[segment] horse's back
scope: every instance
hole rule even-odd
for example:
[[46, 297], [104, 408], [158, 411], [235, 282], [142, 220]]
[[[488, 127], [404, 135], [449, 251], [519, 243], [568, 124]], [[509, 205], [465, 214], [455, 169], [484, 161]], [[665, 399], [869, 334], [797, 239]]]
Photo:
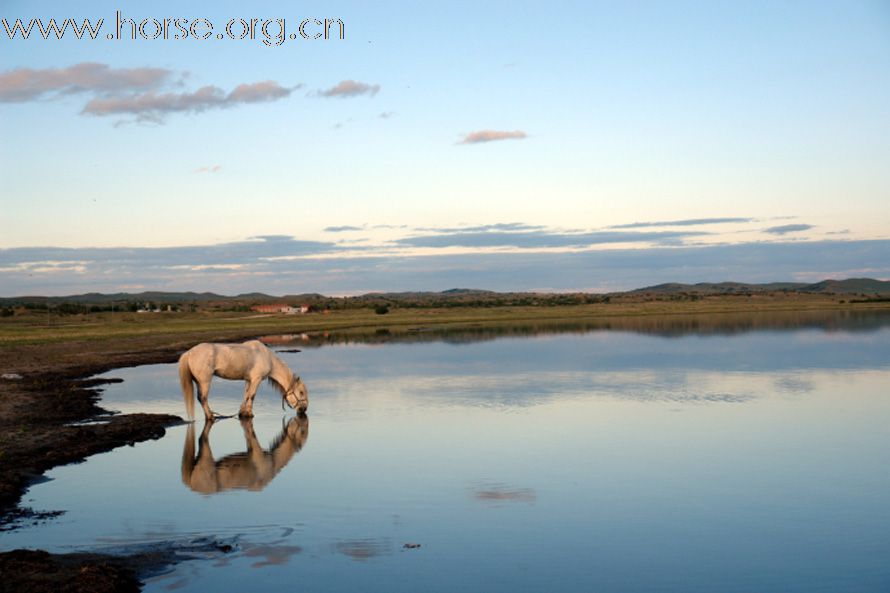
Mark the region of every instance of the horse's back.
[[264, 344], [256, 339], [242, 344], [238, 343], [225, 344], [207, 343], [198, 344], [188, 351], [189, 357], [189, 364], [194, 374], [203, 373], [213, 374], [226, 379], [247, 379], [258, 373], [263, 376], [268, 374], [271, 365], [268, 350]]
[[217, 344], [209, 343], [199, 343], [182, 355], [181, 359], [185, 359], [188, 363], [193, 373], [200, 368], [208, 365], [212, 367], [217, 354]]

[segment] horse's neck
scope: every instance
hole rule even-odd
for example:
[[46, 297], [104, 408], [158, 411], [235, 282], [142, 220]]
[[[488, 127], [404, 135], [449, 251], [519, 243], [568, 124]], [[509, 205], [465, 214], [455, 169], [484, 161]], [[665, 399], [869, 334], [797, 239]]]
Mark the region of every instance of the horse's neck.
[[288, 367], [279, 359], [275, 355], [270, 353], [271, 361], [271, 370], [269, 376], [280, 385], [283, 389], [287, 390], [290, 386], [292, 378], [292, 374]]

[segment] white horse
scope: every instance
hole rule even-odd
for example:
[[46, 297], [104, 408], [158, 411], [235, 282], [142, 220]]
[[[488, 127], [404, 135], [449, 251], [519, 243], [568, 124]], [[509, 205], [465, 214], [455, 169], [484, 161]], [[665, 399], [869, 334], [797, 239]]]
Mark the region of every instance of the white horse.
[[304, 413], [308, 407], [308, 393], [300, 377], [293, 374], [287, 366], [260, 341], [253, 340], [240, 344], [224, 344], [200, 343], [183, 354], [179, 360], [179, 375], [186, 407], [190, 419], [194, 418], [194, 394], [193, 383], [197, 384], [197, 395], [207, 419], [212, 421], [214, 414], [207, 403], [211, 380], [214, 375], [226, 379], [246, 381], [243, 399], [238, 415], [243, 418], [253, 417], [252, 407], [253, 399], [261, 381], [267, 378], [292, 408]]

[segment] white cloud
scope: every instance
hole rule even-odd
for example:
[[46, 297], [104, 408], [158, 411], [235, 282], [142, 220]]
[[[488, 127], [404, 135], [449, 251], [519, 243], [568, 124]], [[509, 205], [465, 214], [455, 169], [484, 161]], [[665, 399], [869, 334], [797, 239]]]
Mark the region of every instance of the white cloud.
[[351, 80], [344, 80], [327, 90], [319, 91], [319, 95], [325, 97], [348, 98], [366, 95], [373, 96], [377, 94], [381, 88], [379, 84], [372, 84]]
[[527, 134], [523, 131], [519, 130], [509, 131], [483, 130], [468, 133], [464, 137], [458, 144], [475, 144], [506, 140], [519, 140], [527, 138]]

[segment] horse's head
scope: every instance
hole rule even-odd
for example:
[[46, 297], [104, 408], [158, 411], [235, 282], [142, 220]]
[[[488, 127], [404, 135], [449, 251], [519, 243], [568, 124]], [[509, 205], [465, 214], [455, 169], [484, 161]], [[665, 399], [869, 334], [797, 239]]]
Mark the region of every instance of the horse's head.
[[292, 381], [289, 387], [285, 393], [285, 399], [290, 407], [296, 409], [300, 413], [305, 413], [308, 407], [308, 393], [304, 384], [299, 376], [294, 376]]

